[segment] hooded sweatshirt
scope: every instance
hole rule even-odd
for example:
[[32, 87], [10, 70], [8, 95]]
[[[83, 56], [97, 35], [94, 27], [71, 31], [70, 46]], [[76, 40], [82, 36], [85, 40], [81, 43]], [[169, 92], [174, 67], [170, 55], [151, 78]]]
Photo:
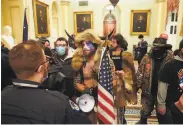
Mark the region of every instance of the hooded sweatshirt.
[[159, 81], [158, 84], [158, 95], [157, 93], [158, 108], [164, 107], [165, 109], [165, 105], [167, 107], [171, 107], [173, 103], [174, 104], [180, 98], [181, 94], [181, 90], [179, 84], [181, 77], [183, 77], [183, 59], [178, 56], [175, 56], [171, 61], [166, 64], [160, 75]]

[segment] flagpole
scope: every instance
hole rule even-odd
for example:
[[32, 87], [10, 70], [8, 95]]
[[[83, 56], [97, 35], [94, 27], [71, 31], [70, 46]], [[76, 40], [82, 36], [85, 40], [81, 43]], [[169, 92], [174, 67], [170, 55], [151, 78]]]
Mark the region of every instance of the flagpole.
[[99, 77], [99, 73], [101, 69], [101, 64], [104, 53], [106, 49], [106, 47], [102, 47], [102, 51], [101, 55], [99, 69], [100, 67], [98, 74], [98, 79]]
[[23, 36], [22, 42], [26, 42], [28, 39], [28, 25], [26, 12], [27, 8], [24, 9], [24, 14], [23, 27], [23, 35], [22, 38]]

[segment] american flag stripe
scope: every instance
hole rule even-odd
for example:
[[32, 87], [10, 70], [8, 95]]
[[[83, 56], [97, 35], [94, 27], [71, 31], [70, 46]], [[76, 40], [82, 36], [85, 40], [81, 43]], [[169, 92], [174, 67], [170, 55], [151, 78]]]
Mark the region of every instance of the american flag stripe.
[[98, 99], [100, 100], [100, 104], [101, 103], [110, 109], [111, 109], [112, 109], [112, 111], [110, 110], [112, 112], [113, 111], [113, 106], [112, 106], [102, 98], [101, 99], [100, 95], [98, 95]]
[[[107, 96], [105, 97], [107, 97], [111, 100], [113, 100], [113, 96], [107, 91], [106, 91], [104, 87], [102, 87], [99, 83], [98, 87], [99, 86], [101, 92], [105, 95]], [[113, 101], [112, 102], [113, 104]]]
[[99, 107], [100, 107], [104, 110], [105, 110], [106, 113], [114, 119], [115, 119], [115, 116], [113, 112], [108, 108], [100, 102], [98, 102]]
[[114, 118], [113, 118], [105, 112], [102, 108], [98, 107], [98, 116], [101, 120], [101, 121], [105, 123], [103, 124], [113, 124], [114, 122]]
[[[99, 87], [102, 88], [98, 90], [98, 95], [100, 95], [105, 101], [106, 99], [106, 103], [107, 101], [113, 108], [114, 106], [113, 96], [111, 99], [108, 95], [107, 97], [107, 91], [104, 91], [102, 87], [103, 86]], [[100, 86], [99, 84], [98, 86]]]

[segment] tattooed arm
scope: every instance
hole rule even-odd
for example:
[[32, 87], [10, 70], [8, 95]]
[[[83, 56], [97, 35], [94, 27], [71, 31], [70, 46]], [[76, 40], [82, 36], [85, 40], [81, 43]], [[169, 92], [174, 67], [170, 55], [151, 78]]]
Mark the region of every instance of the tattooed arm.
[[81, 83], [81, 76], [79, 72], [75, 75], [77, 76], [74, 78], [74, 83], [76, 90], [81, 91], [79, 92], [83, 92], [86, 88], [86, 86], [82, 84]]

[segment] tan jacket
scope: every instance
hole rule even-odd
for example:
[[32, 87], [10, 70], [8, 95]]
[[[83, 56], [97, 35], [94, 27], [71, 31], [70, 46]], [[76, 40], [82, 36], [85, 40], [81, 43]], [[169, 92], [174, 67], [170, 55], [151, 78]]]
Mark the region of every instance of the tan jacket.
[[128, 102], [133, 104], [137, 103], [136, 86], [136, 81], [135, 70], [133, 61], [133, 57], [131, 53], [127, 52], [123, 52], [122, 54], [123, 64], [122, 63], [123, 70], [125, 74], [125, 76], [118, 76], [117, 82], [118, 83], [114, 84], [114, 90], [116, 98], [115, 101], [116, 99], [116, 105], [117, 107], [121, 107], [126, 106], [126, 101], [128, 101]]

